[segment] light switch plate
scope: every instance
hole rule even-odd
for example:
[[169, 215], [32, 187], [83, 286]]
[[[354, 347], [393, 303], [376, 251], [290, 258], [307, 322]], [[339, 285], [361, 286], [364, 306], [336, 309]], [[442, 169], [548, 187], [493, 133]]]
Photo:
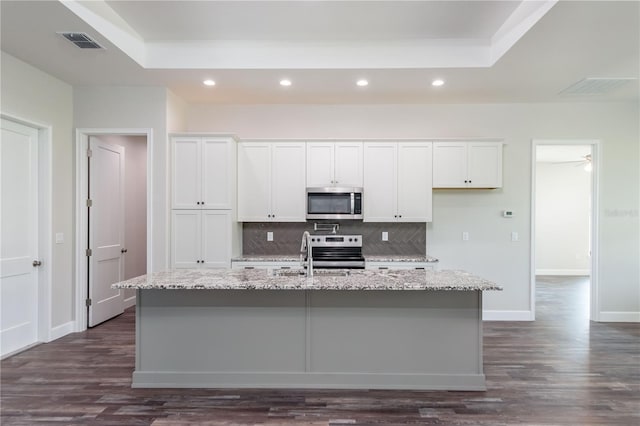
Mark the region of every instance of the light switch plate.
[[382, 241], [388, 241], [388, 232], [386, 231], [382, 231], [382, 237], [381, 235]]
[[518, 232], [515, 232], [515, 231], [511, 233], [511, 241], [514, 242], [519, 241], [519, 236]]
[[469, 232], [465, 231], [463, 232], [462, 233], [462, 240], [464, 241], [468, 241], [469, 239]]
[[56, 233], [55, 236], [55, 240], [56, 244], [63, 244], [64, 242], [64, 234], [62, 233]]

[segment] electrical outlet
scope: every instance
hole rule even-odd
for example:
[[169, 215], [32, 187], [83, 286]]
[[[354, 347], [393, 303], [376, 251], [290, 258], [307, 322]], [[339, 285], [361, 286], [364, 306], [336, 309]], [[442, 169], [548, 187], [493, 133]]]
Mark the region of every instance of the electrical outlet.
[[519, 241], [519, 236], [518, 232], [515, 232], [515, 231], [511, 233], [511, 241], [514, 242]]
[[267, 241], [272, 242], [274, 237], [273, 236], [273, 232], [269, 231], [268, 233], [267, 231]]
[[469, 239], [469, 232], [465, 231], [463, 232], [462, 233], [462, 240], [464, 241], [468, 241]]
[[63, 244], [64, 242], [64, 234], [62, 233], [56, 233], [55, 236], [55, 240], [56, 244]]
[[387, 231], [383, 231], [382, 234], [382, 241], [388, 241], [388, 233]]

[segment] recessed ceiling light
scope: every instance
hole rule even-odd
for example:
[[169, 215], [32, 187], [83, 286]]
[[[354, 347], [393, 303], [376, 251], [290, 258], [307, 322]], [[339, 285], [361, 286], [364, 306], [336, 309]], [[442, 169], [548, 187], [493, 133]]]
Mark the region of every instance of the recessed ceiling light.
[[363, 87], [368, 85], [369, 83], [368, 81], [364, 79], [361, 79], [356, 82], [357, 85]]
[[215, 86], [215, 84], [216, 84], [214, 80], [208, 79], [206, 80], [204, 80], [203, 83], [205, 86]]
[[444, 80], [440, 79], [436, 79], [432, 81], [432, 85], [436, 87], [443, 86], [444, 84]]
[[280, 85], [283, 86], [291, 86], [292, 84], [292, 82], [291, 81], [287, 79], [284, 79], [280, 81]]

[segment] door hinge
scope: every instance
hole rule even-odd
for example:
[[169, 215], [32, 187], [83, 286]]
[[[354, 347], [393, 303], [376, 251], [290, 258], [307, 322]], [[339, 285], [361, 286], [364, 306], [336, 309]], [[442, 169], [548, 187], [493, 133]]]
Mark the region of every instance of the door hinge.
[[92, 157], [92, 151], [91, 149], [87, 149], [87, 157]]
[[92, 201], [91, 199], [87, 199], [86, 202], [87, 207], [92, 207]]
[[93, 301], [89, 298], [87, 298], [85, 302], [85, 303], [87, 307], [91, 306], [92, 302]]
[[88, 257], [92, 256], [92, 251], [89, 247], [89, 249], [86, 249], [86, 256]]

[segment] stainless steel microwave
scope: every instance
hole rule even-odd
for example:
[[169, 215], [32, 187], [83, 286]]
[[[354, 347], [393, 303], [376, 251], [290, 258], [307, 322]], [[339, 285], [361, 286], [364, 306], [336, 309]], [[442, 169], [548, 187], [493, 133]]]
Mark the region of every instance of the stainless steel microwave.
[[362, 219], [363, 188], [329, 187], [306, 188], [307, 211], [306, 219], [328, 219], [333, 220], [356, 219]]

